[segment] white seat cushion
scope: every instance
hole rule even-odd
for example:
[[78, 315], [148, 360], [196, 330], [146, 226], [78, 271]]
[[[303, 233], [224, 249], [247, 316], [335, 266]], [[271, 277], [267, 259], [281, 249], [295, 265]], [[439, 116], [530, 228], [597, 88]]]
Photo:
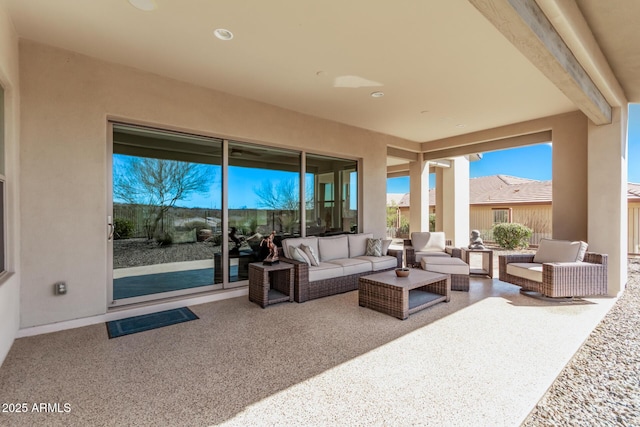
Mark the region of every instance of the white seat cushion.
[[421, 262], [422, 257], [436, 257], [451, 258], [450, 254], [446, 252], [436, 251], [422, 251], [418, 252], [415, 252], [415, 262]]
[[387, 256], [376, 257], [372, 256], [365, 256], [364, 255], [356, 258], [364, 260], [371, 263], [372, 267], [372, 271], [378, 271], [397, 267], [397, 257]]
[[355, 274], [372, 271], [372, 264], [366, 260], [364, 260], [357, 258], [344, 258], [342, 259], [335, 259], [327, 262], [327, 263], [336, 264], [342, 266], [345, 275]]
[[469, 265], [460, 259], [459, 258], [443, 257], [423, 257], [421, 260], [421, 265], [422, 269], [428, 271], [448, 274], [469, 275]]
[[344, 271], [343, 267], [334, 263], [322, 262], [317, 266], [309, 266], [309, 282], [320, 280], [329, 279], [342, 276], [344, 275]]
[[542, 272], [543, 268], [542, 264], [536, 263], [509, 263], [506, 270], [507, 274], [542, 283]]

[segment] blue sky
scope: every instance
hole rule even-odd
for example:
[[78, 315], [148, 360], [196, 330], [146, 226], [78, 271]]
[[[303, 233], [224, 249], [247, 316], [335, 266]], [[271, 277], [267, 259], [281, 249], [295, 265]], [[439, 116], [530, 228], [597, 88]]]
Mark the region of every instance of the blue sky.
[[[552, 156], [552, 144], [539, 144], [531, 146], [493, 152], [484, 153], [481, 160], [470, 163], [470, 178], [502, 174], [539, 180], [552, 180], [551, 166]], [[234, 208], [251, 208], [260, 207], [259, 199], [255, 192], [255, 188], [259, 186], [264, 180], [271, 180], [276, 186], [279, 181], [290, 179], [293, 173], [256, 169], [232, 168], [229, 185], [229, 207]], [[640, 183], [640, 123], [640, 104], [634, 104], [629, 107], [628, 138], [628, 182]], [[208, 194], [191, 194], [188, 200], [184, 200], [177, 205], [184, 206], [195, 206], [207, 208], [220, 208], [220, 193], [221, 189], [220, 166], [212, 167], [213, 181]], [[409, 193], [409, 177], [387, 179], [387, 193]], [[114, 167], [117, 168], [121, 163], [118, 155], [114, 155]], [[432, 175], [430, 187], [435, 186], [435, 180]], [[357, 195], [354, 191], [352, 195], [354, 205]], [[352, 182], [353, 188], [356, 182]]]
[[[539, 180], [552, 180], [552, 174], [551, 169], [552, 147], [549, 143], [485, 153], [480, 161], [470, 163], [470, 178], [501, 174]], [[629, 109], [628, 136], [628, 182], [640, 183], [640, 104], [632, 104]], [[387, 193], [409, 193], [409, 177], [404, 177], [387, 179]], [[433, 176], [430, 183], [431, 189], [435, 185]]]

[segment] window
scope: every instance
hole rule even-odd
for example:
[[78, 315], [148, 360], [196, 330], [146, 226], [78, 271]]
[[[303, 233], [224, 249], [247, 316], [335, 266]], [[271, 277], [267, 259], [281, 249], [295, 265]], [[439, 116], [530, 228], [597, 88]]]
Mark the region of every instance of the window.
[[122, 300], [133, 302], [167, 296], [219, 288], [223, 280], [221, 267], [222, 229], [222, 199], [221, 176], [222, 140], [172, 132], [118, 124], [113, 125], [113, 243], [113, 277], [112, 302], [117, 305]]
[[260, 243], [264, 237], [275, 231], [277, 245], [281, 246], [281, 240], [291, 237], [353, 233], [358, 232], [358, 161], [305, 153], [300, 150], [281, 148], [112, 122], [112, 210], [106, 214], [109, 225], [113, 282], [109, 295], [111, 305], [121, 305], [206, 291], [243, 286], [249, 275], [249, 264], [262, 258]]
[[357, 190], [358, 186], [357, 161], [317, 155], [308, 154], [306, 158], [305, 190], [306, 196], [306, 236], [333, 234], [331, 233], [352, 233], [357, 232], [358, 206]]
[[510, 223], [511, 221], [511, 209], [509, 208], [499, 208], [497, 209], [492, 209], [493, 217], [493, 224], [504, 223]]

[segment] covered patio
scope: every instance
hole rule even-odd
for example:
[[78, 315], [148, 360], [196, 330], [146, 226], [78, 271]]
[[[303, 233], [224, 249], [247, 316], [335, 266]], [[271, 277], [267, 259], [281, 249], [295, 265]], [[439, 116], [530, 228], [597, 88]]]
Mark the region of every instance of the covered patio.
[[0, 402], [55, 402], [71, 404], [70, 413], [3, 414], [3, 425], [232, 425], [236, 426], [259, 425], [297, 426], [304, 425], [394, 425], [519, 426], [593, 329], [616, 300], [609, 298], [588, 299], [579, 304], [548, 303], [519, 294], [518, 287], [489, 279], [472, 278], [470, 292], [452, 292], [452, 301], [418, 312], [405, 321], [359, 306], [356, 291], [299, 304], [283, 303], [263, 309], [242, 297], [190, 307], [201, 319], [190, 322], [109, 340], [104, 324], [95, 325], [17, 340], [0, 371]]
[[[640, 2], [619, 0], [613, 6], [598, 0], [500, 0], [373, 2], [194, 2], [83, 0], [1, 0], [0, 5], [0, 378], [2, 402], [70, 403], [71, 413], [23, 414], [34, 424], [167, 424], [176, 419], [191, 424], [246, 423], [397, 424], [447, 420], [454, 424], [515, 425], [522, 420], [626, 286], [627, 106], [640, 100], [640, 35], [629, 18], [640, 15]], [[385, 235], [386, 178], [401, 174], [411, 176], [411, 232], [428, 228], [428, 173], [435, 170], [438, 182], [438, 228], [459, 247], [468, 243], [468, 161], [475, 153], [544, 142], [553, 144], [553, 238], [588, 241], [590, 251], [608, 254], [608, 296], [580, 305], [552, 305], [521, 296], [516, 287], [487, 279], [474, 279], [471, 293], [455, 293], [453, 301], [421, 312], [404, 322], [358, 307], [354, 292], [299, 304], [282, 304], [263, 310], [247, 301], [247, 280], [232, 280], [227, 269], [211, 289], [118, 305], [113, 299], [113, 255], [114, 155], [118, 153], [114, 125], [166, 137], [151, 149], [177, 152], [176, 158], [201, 159], [203, 152], [186, 151], [186, 140], [197, 140], [198, 147], [215, 148], [221, 182], [210, 208], [220, 212], [221, 264], [231, 258], [226, 237], [230, 224], [231, 167], [264, 162], [256, 153], [272, 152], [288, 158], [299, 182], [296, 227], [303, 236], [312, 228], [304, 216], [311, 211], [338, 231]], [[103, 322], [180, 306], [192, 306], [201, 320], [108, 341]], [[318, 159], [354, 164], [341, 178], [337, 168], [321, 179], [323, 211], [306, 208], [304, 179]], [[0, 423], [21, 424], [25, 417], [3, 414]], [[66, 293], [53, 292], [62, 281]]]

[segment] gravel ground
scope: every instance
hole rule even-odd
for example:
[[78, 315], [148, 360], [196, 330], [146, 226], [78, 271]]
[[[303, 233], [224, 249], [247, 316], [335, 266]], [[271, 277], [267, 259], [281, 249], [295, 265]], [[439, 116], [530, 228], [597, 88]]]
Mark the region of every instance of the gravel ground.
[[154, 240], [140, 239], [126, 239], [121, 240], [114, 240], [113, 260], [114, 268], [120, 268], [140, 266], [173, 262], [192, 261], [197, 260], [212, 259], [215, 252], [219, 252], [219, 247], [214, 247], [213, 243], [207, 242], [200, 242], [176, 244], [165, 246], [160, 246]]
[[629, 278], [626, 291], [589, 337], [522, 425], [523, 427], [543, 426], [640, 426], [640, 259], [629, 259]]

